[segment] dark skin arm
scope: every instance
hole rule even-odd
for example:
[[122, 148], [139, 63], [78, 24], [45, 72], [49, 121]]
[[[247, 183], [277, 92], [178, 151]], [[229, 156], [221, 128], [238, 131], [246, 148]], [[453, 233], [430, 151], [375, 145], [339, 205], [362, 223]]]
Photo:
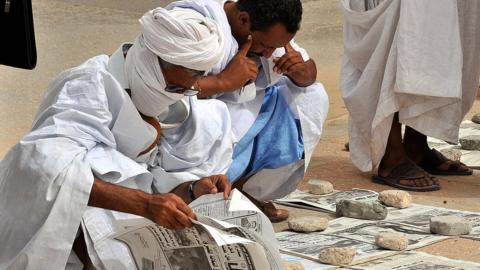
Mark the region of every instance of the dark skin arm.
[[181, 229], [193, 226], [190, 219], [196, 219], [196, 215], [193, 212], [181, 198], [176, 195], [171, 193], [161, 194], [149, 194], [139, 190], [123, 187], [108, 183], [100, 179], [95, 177], [89, 200], [88, 205], [101, 208], [134, 214], [147, 218], [164, 227], [170, 229]]
[[258, 71], [255, 61], [254, 61], [246, 56], [251, 47], [252, 43], [251, 36], [243, 45], [238, 52], [222, 72], [216, 75], [211, 75], [203, 77], [197, 81], [195, 87], [201, 92], [197, 95], [201, 98], [210, 96], [221, 93], [234, 91], [241, 88], [249, 82], [256, 80]]
[[317, 71], [315, 62], [311, 59], [307, 61], [304, 61], [300, 53], [293, 48], [290, 44], [289, 44], [284, 47], [285, 49], [285, 54], [281, 57], [274, 60], [275, 65], [273, 71], [278, 73], [282, 73], [289, 77], [295, 84], [302, 87], [306, 87], [312, 85], [316, 80]]
[[[90, 195], [88, 205], [101, 208], [133, 214], [147, 218], [166, 228], [173, 229], [181, 229], [193, 226], [191, 219], [196, 219], [196, 216], [186, 203], [190, 203], [191, 201], [188, 193], [188, 189], [191, 182], [180, 184], [169, 193], [161, 194], [150, 194], [140, 190], [123, 187], [106, 182], [94, 176], [94, 181]], [[227, 177], [224, 175], [214, 175], [195, 181], [193, 188], [194, 197], [197, 198], [205, 194], [213, 194], [219, 192], [223, 192], [225, 200], [229, 197], [231, 187]]]

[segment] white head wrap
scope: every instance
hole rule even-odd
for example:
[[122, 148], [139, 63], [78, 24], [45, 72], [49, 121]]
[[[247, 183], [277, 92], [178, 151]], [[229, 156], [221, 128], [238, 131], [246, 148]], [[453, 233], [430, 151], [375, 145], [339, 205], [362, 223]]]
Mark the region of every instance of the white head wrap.
[[145, 115], [155, 117], [165, 112], [168, 106], [183, 98], [182, 94], [169, 93], [164, 90], [166, 84], [159, 64], [158, 57], [169, 63], [200, 71], [209, 69], [216, 65], [222, 58], [224, 54], [224, 37], [216, 22], [203, 16], [199, 13], [190, 9], [179, 8], [172, 10], [168, 10], [161, 8], [157, 8], [146, 13], [140, 20], [142, 34], [138, 36], [128, 53], [125, 65], [126, 78], [129, 82], [133, 101], [139, 111]]

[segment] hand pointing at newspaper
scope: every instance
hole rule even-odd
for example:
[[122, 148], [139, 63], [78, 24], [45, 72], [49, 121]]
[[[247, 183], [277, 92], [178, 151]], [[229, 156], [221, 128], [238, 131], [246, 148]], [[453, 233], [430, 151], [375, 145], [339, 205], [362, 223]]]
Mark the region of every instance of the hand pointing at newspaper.
[[188, 207], [186, 203], [182, 199], [176, 195], [171, 193], [164, 194], [152, 194], [148, 202], [146, 213], [147, 218], [164, 227], [170, 229], [174, 229], [178, 230], [193, 226], [193, 225], [190, 219], [196, 219], [196, 216], [192, 209]]

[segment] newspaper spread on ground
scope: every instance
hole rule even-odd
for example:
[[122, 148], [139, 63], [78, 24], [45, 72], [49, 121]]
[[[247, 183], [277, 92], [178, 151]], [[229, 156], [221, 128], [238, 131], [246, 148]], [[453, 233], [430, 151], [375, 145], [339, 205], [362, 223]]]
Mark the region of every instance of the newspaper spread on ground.
[[354, 260], [354, 264], [396, 254], [397, 252], [380, 249], [375, 245], [367, 242], [345, 237], [338, 235], [329, 235], [321, 232], [305, 233], [301, 233], [287, 231], [283, 232], [277, 233], [277, 239], [279, 243], [281, 252], [284, 253], [289, 254], [319, 262], [318, 257], [319, 254], [323, 249], [333, 247], [352, 247], [356, 249], [356, 255]]
[[436, 256], [421, 252], [412, 252], [412, 251], [389, 257], [383, 258], [373, 261], [355, 266], [355, 269], [376, 270], [394, 269], [397, 270], [472, 270], [476, 269], [480, 270], [480, 264], [467, 261], [449, 259], [445, 257]]
[[452, 215], [463, 217], [469, 220], [472, 224], [473, 229], [471, 234], [463, 237], [476, 240], [480, 240], [480, 213], [447, 209], [422, 205], [414, 204], [408, 208], [402, 209], [389, 208], [389, 214], [385, 220], [362, 220], [343, 217], [332, 220], [325, 231], [306, 234], [293, 232], [285, 232], [277, 233], [277, 239], [279, 242], [281, 252], [317, 261], [318, 255], [322, 249], [330, 247], [343, 247], [348, 246], [353, 247], [358, 251], [354, 263], [364, 262], [379, 258], [396, 254], [398, 252], [386, 251], [375, 246], [375, 236], [382, 231], [392, 231], [404, 233], [409, 240], [409, 250], [420, 248], [449, 238], [449, 237], [430, 233], [429, 226], [430, 217]]
[[422, 230], [427, 233], [429, 232], [429, 223], [431, 218], [437, 216], [450, 216], [450, 215], [462, 217], [468, 219], [472, 225], [472, 230], [470, 234], [461, 237], [477, 240], [480, 240], [480, 213], [435, 207], [416, 204], [413, 205], [405, 209], [396, 209], [389, 212], [386, 221], [392, 222], [394, 223], [412, 227]]
[[305, 270], [331, 270], [341, 268], [338, 266], [328, 265], [324, 264], [300, 257], [288, 254], [286, 254], [282, 253], [281, 256], [282, 260], [286, 262], [295, 263], [299, 263], [303, 265]]
[[296, 190], [290, 194], [283, 198], [279, 199], [274, 202], [285, 205], [293, 207], [303, 208], [316, 211], [322, 211], [331, 213], [335, 213], [336, 209], [336, 203], [341, 200], [350, 199], [360, 201], [376, 199], [378, 198], [378, 193], [374, 191], [370, 190], [362, 189], [353, 189], [349, 191], [335, 191], [332, 193], [324, 195], [315, 195], [307, 192]]
[[[123, 230], [110, 237], [123, 242], [128, 248], [138, 269], [144, 270], [157, 269], [249, 269], [266, 269], [279, 270], [283, 268], [272, 225], [260, 210], [238, 191], [234, 189], [229, 200], [223, 200], [223, 194], [206, 195], [195, 201], [190, 205], [198, 215], [198, 220], [193, 228], [178, 231], [166, 229], [147, 220], [124, 220], [116, 224], [117, 228], [123, 227]], [[204, 215], [208, 215], [219, 219], [210, 218]]]
[[[458, 145], [450, 144], [444, 141], [429, 137], [427, 140], [430, 147], [434, 148], [438, 150], [449, 149], [457, 149], [461, 151], [462, 155], [460, 161], [472, 168], [480, 169], [480, 151], [463, 150], [459, 144]], [[464, 121], [461, 125], [459, 131], [459, 138], [461, 138], [472, 135], [480, 135], [480, 124], [477, 124], [470, 121]]]

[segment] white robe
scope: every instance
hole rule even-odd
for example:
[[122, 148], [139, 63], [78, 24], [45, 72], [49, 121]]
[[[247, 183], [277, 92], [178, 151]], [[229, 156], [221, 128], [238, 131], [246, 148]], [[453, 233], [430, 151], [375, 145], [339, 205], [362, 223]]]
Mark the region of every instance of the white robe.
[[[143, 120], [125, 90], [128, 86], [124, 76], [124, 59], [121, 47], [110, 57], [103, 55], [92, 58], [78, 67], [63, 72], [51, 83], [35, 118], [32, 129], [6, 156], [0, 164], [0, 262], [0, 269], [59, 269], [64, 268], [83, 214], [82, 226], [90, 255], [95, 265], [100, 268], [116, 269], [134, 266], [124, 246], [118, 242], [96, 245], [98, 240], [112, 232], [113, 220], [133, 217], [131, 215], [95, 208], [87, 207], [94, 174], [102, 180], [152, 193], [152, 183], [159, 192], [168, 192], [182, 182], [225, 171], [231, 161], [231, 140], [230, 121], [225, 104], [217, 100], [203, 101], [194, 99], [182, 101], [185, 114], [175, 114], [183, 110], [172, 108], [171, 115], [163, 118], [162, 131], [165, 135], [160, 144], [147, 153], [137, 156], [153, 143], [157, 134], [155, 129]], [[192, 114], [189, 104], [196, 108], [203, 108]], [[123, 261], [114, 256], [124, 256]], [[109, 252], [110, 248], [121, 252]]]
[[377, 6], [365, 13], [365, 0], [340, 0], [344, 15], [344, 37], [345, 49], [341, 77], [341, 92], [350, 115], [349, 123], [350, 151], [353, 163], [363, 171], [370, 171], [376, 168], [384, 154], [393, 119], [394, 113], [398, 112], [400, 122], [426, 135], [451, 142], [457, 142], [460, 123], [473, 104], [478, 87], [480, 68], [480, 0], [384, 0]]
[[[236, 91], [220, 94], [215, 97], [225, 102], [229, 110], [232, 121], [232, 129], [237, 143], [252, 125], [257, 117], [263, 102], [265, 88], [276, 84], [280, 87], [279, 92], [287, 100], [294, 115], [300, 120], [305, 150], [305, 159], [278, 169], [265, 169], [253, 176], [244, 186], [244, 190], [259, 200], [269, 200], [282, 197], [293, 191], [302, 179], [307, 168], [314, 150], [320, 139], [324, 122], [327, 116], [329, 104], [328, 97], [322, 84], [316, 83], [308, 87], [298, 87], [286, 77], [273, 72], [273, 58], [282, 56], [285, 52], [283, 48], [278, 48], [273, 54], [271, 58], [267, 59], [263, 57], [259, 58], [261, 68], [256, 82]], [[226, 51], [225, 56], [221, 63], [208, 72], [209, 76], [220, 73], [235, 55], [238, 50], [238, 44], [232, 35], [230, 26], [223, 8], [224, 0], [185, 0], [172, 2], [167, 8], [191, 8], [217, 21], [225, 35]], [[310, 59], [305, 50], [292, 41], [291, 45], [302, 54], [305, 61]]]

